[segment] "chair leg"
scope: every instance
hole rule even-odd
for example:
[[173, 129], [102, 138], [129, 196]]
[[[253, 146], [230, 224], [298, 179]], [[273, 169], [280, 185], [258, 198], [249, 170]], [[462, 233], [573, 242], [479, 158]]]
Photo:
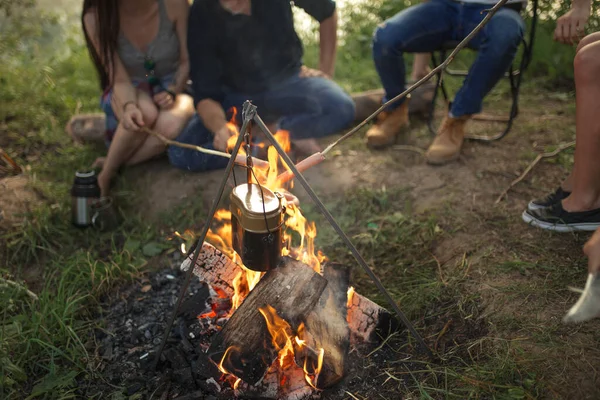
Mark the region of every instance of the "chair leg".
[[[427, 123], [431, 135], [434, 136], [437, 134], [437, 129], [434, 125], [435, 109], [439, 91], [441, 91], [443, 96], [446, 103], [449, 103], [449, 96], [443, 80], [443, 71], [439, 71], [436, 75], [436, 83], [435, 88], [434, 95], [431, 101], [430, 106], [429, 114]], [[433, 68], [435, 68], [439, 65], [435, 56], [435, 53], [431, 53], [432, 59]], [[440, 54], [440, 59], [443, 60], [445, 59], [445, 52], [441, 51]]]
[[512, 65], [509, 72], [509, 78], [511, 89], [512, 102], [510, 112], [503, 131], [493, 136], [473, 135], [468, 135], [464, 138], [471, 140], [476, 140], [486, 142], [491, 142], [499, 140], [505, 137], [511, 130], [513, 123], [519, 112], [518, 104], [522, 72], [515, 76], [513, 73]]

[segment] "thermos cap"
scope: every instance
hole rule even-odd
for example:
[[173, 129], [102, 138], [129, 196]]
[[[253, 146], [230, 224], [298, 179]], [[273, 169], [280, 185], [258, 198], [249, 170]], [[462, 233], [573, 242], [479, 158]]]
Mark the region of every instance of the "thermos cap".
[[91, 170], [87, 171], [76, 171], [76, 175], [75, 173], [76, 178], [90, 178], [96, 176], [95, 171]]

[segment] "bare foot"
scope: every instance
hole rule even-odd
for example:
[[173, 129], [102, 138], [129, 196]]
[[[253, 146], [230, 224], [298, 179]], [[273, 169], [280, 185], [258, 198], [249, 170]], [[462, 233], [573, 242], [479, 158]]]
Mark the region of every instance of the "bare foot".
[[319, 152], [322, 150], [315, 139], [303, 139], [301, 140], [297, 140], [293, 142], [296, 148], [296, 153], [299, 158], [305, 158], [311, 155]]
[[106, 160], [106, 157], [98, 157], [94, 162], [91, 167], [93, 168], [97, 168], [102, 169]]
[[104, 170], [98, 175], [97, 179], [101, 194], [101, 197], [105, 197], [108, 196], [110, 185], [111, 177], [106, 174]]

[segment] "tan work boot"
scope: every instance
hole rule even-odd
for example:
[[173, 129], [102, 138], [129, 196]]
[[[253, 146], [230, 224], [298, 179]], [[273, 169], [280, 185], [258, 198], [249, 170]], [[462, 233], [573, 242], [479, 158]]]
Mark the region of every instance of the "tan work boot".
[[436, 137], [426, 152], [425, 157], [429, 164], [437, 165], [441, 165], [458, 159], [465, 135], [465, 125], [471, 116], [463, 116], [456, 118], [446, 116], [443, 121], [439, 129]]
[[383, 112], [378, 115], [376, 123], [367, 131], [366, 135], [367, 145], [372, 148], [380, 149], [395, 143], [397, 137], [402, 130], [409, 126], [409, 120], [408, 105], [409, 99], [407, 98], [398, 108], [390, 112]]

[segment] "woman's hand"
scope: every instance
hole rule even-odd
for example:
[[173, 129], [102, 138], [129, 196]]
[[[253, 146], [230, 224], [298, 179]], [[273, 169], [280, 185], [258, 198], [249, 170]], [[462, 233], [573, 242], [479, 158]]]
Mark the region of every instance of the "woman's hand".
[[171, 109], [174, 105], [174, 98], [171, 93], [167, 91], [163, 91], [158, 93], [153, 96], [153, 101], [158, 105], [160, 109], [165, 110]]
[[121, 122], [124, 128], [128, 130], [138, 130], [145, 125], [144, 122], [142, 113], [137, 104], [133, 103], [128, 103], [125, 107], [123, 111], [123, 117]]
[[226, 124], [216, 132], [215, 132], [213, 144], [215, 149], [222, 151], [226, 151], [227, 147], [227, 143], [230, 137], [237, 135], [237, 132], [235, 132], [230, 128], [228, 124]]
[[303, 65], [300, 70], [299, 76], [302, 78], [307, 78], [316, 77], [328, 79], [332, 78], [327, 74], [320, 70], [310, 68]]
[[575, 45], [585, 34], [585, 27], [589, 18], [590, 14], [589, 8], [583, 7], [574, 7], [557, 20], [557, 25], [554, 32], [554, 40], [564, 44]]

